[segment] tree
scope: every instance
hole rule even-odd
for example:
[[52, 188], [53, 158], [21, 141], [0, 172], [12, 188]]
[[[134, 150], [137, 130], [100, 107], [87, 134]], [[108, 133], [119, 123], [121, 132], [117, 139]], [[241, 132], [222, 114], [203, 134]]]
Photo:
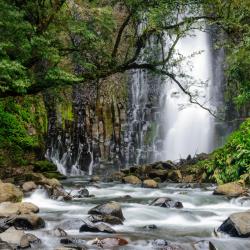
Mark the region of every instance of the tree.
[[[101, 0], [91, 1], [41, 0], [33, 1], [9, 0], [5, 1], [0, 0], [0, 10], [1, 14], [0, 27], [1, 34], [0, 43], [1, 62], [0, 67], [0, 97], [24, 94], [35, 94], [48, 88], [74, 84], [104, 78], [116, 73], [134, 69], [147, 69], [170, 78], [190, 97], [190, 101], [199, 104], [188, 90], [178, 79], [171, 69], [178, 64], [178, 60], [174, 59], [175, 47], [179, 39], [187, 35], [194, 29], [204, 29], [206, 24], [204, 20], [215, 23], [229, 32], [233, 18], [227, 12], [235, 1], [187, 0], [153, 0], [149, 1], [141, 0]], [[152, 37], [157, 39], [159, 46], [155, 46], [156, 51], [146, 45]], [[169, 40], [169, 49], [163, 53], [164, 40]]]

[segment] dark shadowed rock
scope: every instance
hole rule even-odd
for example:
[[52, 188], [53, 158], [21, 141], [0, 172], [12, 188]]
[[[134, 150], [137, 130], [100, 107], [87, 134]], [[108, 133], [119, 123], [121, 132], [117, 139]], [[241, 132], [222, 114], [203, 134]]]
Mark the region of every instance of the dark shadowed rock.
[[157, 229], [157, 226], [153, 224], [151, 225], [147, 225], [143, 227], [144, 229], [151, 230]]
[[245, 212], [235, 213], [229, 216], [218, 229], [219, 232], [223, 232], [228, 234], [233, 237], [244, 237], [242, 238], [250, 237], [250, 211]]
[[15, 216], [11, 224], [17, 228], [25, 230], [34, 230], [42, 228], [46, 227], [45, 226], [45, 221], [40, 217], [34, 214], [26, 214], [22, 215]]
[[80, 227], [79, 231], [82, 232], [100, 232], [111, 233], [115, 233], [115, 230], [114, 230], [109, 226], [106, 224], [101, 222], [101, 223], [92, 224], [84, 222], [84, 224]]
[[87, 216], [87, 220], [93, 223], [103, 222], [113, 225], [117, 225], [121, 224], [122, 226], [123, 222], [120, 218], [110, 215], [92, 215], [88, 217]]
[[11, 245], [4, 241], [1, 241], [0, 239], [0, 249], [5, 250], [14, 250], [14, 249]]
[[156, 206], [170, 208], [183, 208], [183, 204], [179, 201], [174, 201], [171, 199], [167, 197], [160, 197], [162, 198], [157, 198], [152, 201], [149, 205], [152, 206]]
[[168, 170], [164, 170], [160, 169], [158, 170], [154, 170], [150, 171], [148, 175], [149, 177], [154, 179], [155, 178], [161, 178], [159, 179], [163, 182], [167, 179], [168, 175]]
[[95, 215], [111, 215], [120, 218], [123, 222], [125, 219], [121, 209], [121, 205], [119, 203], [112, 201], [111, 202], [105, 203], [97, 206], [93, 208], [88, 211], [88, 214]]

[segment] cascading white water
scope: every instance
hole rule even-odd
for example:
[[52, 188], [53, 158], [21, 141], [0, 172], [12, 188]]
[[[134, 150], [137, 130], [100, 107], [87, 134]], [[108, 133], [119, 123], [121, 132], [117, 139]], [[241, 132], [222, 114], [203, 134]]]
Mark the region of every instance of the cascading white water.
[[[199, 153], [204, 152], [209, 152], [212, 146], [213, 128], [213, 118], [209, 112], [195, 104], [191, 104], [187, 95], [181, 91], [179, 87], [168, 79], [165, 82], [163, 94], [165, 102], [163, 111], [164, 117], [165, 136], [163, 145], [162, 160], [175, 160]], [[188, 79], [177, 79], [192, 93], [197, 93], [196, 100], [200, 103], [209, 108], [212, 108], [210, 102], [210, 92], [212, 75], [210, 50], [208, 34], [202, 31], [196, 30], [193, 36], [188, 36], [180, 40], [176, 47], [176, 51], [185, 57], [181, 65], [184, 70], [184, 73], [191, 76], [196, 84], [188, 87]], [[200, 51], [197, 55], [191, 56], [195, 52]], [[198, 84], [202, 82], [204, 84]]]

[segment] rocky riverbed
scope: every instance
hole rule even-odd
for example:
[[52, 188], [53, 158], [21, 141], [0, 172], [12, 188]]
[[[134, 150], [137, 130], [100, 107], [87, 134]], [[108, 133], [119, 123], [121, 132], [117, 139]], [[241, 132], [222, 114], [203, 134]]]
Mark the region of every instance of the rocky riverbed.
[[35, 183], [31, 182], [25, 183], [19, 188], [11, 184], [0, 183], [1, 194], [0, 213], [0, 249], [49, 249], [53, 250], [88, 249], [161, 249], [169, 250], [174, 249], [250, 249], [250, 229], [249, 225], [250, 217], [250, 200], [247, 189], [236, 183], [229, 184], [218, 187], [212, 184], [192, 184], [163, 182], [152, 188], [145, 187], [144, 183], [125, 184], [118, 181], [106, 183], [101, 181], [96, 177], [75, 177], [63, 181], [61, 185], [57, 180], [44, 178]]

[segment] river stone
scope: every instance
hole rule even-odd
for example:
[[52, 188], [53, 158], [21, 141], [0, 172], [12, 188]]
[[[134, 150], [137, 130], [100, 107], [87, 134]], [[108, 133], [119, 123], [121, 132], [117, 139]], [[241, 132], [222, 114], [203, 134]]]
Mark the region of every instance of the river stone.
[[14, 250], [14, 249], [11, 245], [4, 241], [1, 241], [0, 239], [0, 249], [5, 250]]
[[102, 222], [107, 223], [113, 225], [122, 225], [123, 223], [123, 222], [120, 218], [110, 215], [92, 215], [88, 217], [87, 216], [87, 220], [93, 223]]
[[79, 219], [68, 219], [66, 220], [65, 220], [60, 223], [56, 226], [56, 228], [60, 228], [64, 230], [76, 230], [76, 229], [78, 230], [84, 222], [83, 220]]
[[90, 182], [99, 182], [100, 181], [100, 177], [98, 176], [92, 176], [90, 180]]
[[34, 230], [42, 228], [46, 227], [45, 226], [45, 221], [40, 217], [35, 214], [25, 214], [23, 215], [19, 215], [13, 218], [12, 225], [18, 228], [25, 230]]
[[220, 185], [215, 189], [213, 194], [216, 195], [225, 195], [231, 197], [236, 197], [241, 196], [245, 194], [246, 194], [247, 190], [244, 188], [239, 183], [231, 182], [233, 183], [229, 183], [221, 185]]
[[169, 170], [168, 173], [168, 177], [167, 175], [168, 180], [175, 182], [182, 182], [182, 175], [180, 171], [181, 170]]
[[39, 208], [35, 205], [31, 203], [28, 202], [18, 203], [4, 202], [0, 204], [0, 218], [8, 217], [10, 216], [22, 214], [37, 213], [39, 212]]
[[62, 229], [58, 227], [56, 228], [52, 231], [52, 235], [56, 236], [57, 237], [63, 237], [67, 236], [67, 233]]
[[178, 201], [174, 201], [171, 199], [167, 197], [159, 197], [161, 198], [157, 198], [152, 201], [149, 205], [152, 206], [156, 206], [170, 208], [183, 208], [183, 204], [182, 203]]
[[25, 192], [29, 192], [37, 188], [37, 184], [36, 186], [35, 182], [31, 181], [27, 181], [29, 182], [25, 182], [22, 186], [23, 191]]
[[123, 246], [128, 244], [128, 241], [126, 239], [120, 238], [108, 238], [100, 239], [96, 238], [95, 240], [87, 242], [90, 243], [88, 244], [95, 245], [100, 248], [105, 249], [112, 249], [116, 247]]
[[110, 201], [110, 202], [105, 203], [97, 206], [93, 208], [88, 211], [88, 214], [95, 215], [111, 215], [120, 218], [123, 222], [125, 219], [121, 209], [121, 205], [118, 203], [114, 201]]
[[88, 223], [84, 223], [80, 228], [79, 231], [82, 232], [97, 232], [112, 233], [116, 233], [111, 227], [106, 224], [101, 222], [101, 223], [92, 224]]
[[20, 230], [17, 230], [13, 227], [11, 227], [4, 232], [0, 234], [0, 238], [1, 240], [9, 243], [10, 244], [12, 244], [20, 246], [20, 243], [22, 238], [25, 234], [24, 231]]
[[200, 240], [202, 241], [195, 242], [193, 245], [195, 249], [196, 250], [205, 250], [203, 249], [210, 250], [217, 250], [217, 249], [212, 242], [205, 240]]
[[155, 178], [160, 178], [161, 182], [164, 182], [167, 178], [168, 174], [168, 170], [164, 170], [158, 169], [160, 170], [154, 170], [150, 171], [148, 175], [149, 177], [154, 179]]
[[141, 183], [141, 181], [138, 177], [131, 175], [127, 176], [126, 176], [122, 179], [124, 183], [125, 183], [136, 185], [140, 185]]
[[250, 237], [250, 210], [246, 212], [244, 212], [234, 213], [228, 217], [218, 229], [218, 231], [226, 233], [233, 237], [241, 237], [243, 238]]
[[26, 234], [23, 236], [22, 237], [20, 241], [20, 247], [23, 248], [27, 248], [34, 244], [40, 244], [41, 242], [41, 240], [34, 235], [32, 234]]
[[155, 181], [151, 179], [146, 179], [148, 180], [144, 180], [143, 183], [143, 187], [148, 188], [158, 188], [158, 183]]
[[0, 181], [0, 203], [3, 202], [9, 201], [12, 202], [18, 202], [22, 200], [23, 196], [23, 194], [21, 190], [14, 185], [10, 183], [4, 183]]

